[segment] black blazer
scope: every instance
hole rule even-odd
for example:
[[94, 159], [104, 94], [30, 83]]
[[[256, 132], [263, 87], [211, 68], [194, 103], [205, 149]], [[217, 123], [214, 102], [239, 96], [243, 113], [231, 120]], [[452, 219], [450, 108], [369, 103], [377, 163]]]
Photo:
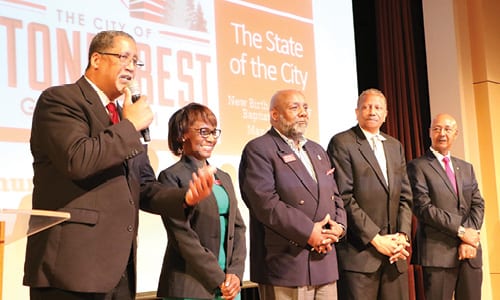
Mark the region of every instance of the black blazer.
[[[225, 244], [226, 260], [226, 271], [222, 270], [218, 263], [219, 250], [221, 236], [219, 214], [217, 203], [213, 193], [190, 210], [187, 222], [166, 216], [162, 216], [163, 222], [168, 235], [168, 243], [163, 262], [157, 293], [159, 297], [196, 298], [214, 298], [215, 289], [225, 280], [225, 274], [236, 274], [242, 283], [246, 254], [246, 247], [245, 234], [246, 228], [238, 208], [238, 203], [230, 176], [218, 168], [215, 175], [229, 196], [229, 211]], [[197, 171], [196, 161], [189, 156], [182, 156], [178, 162], [159, 173], [159, 181], [170, 187], [187, 187], [192, 177], [192, 173]]]
[[[387, 164], [388, 186], [385, 182], [383, 175], [373, 151], [360, 127], [356, 126], [332, 137], [327, 150], [336, 169], [335, 176], [347, 214], [349, 223], [347, 239], [338, 244], [338, 252], [342, 269], [358, 272], [375, 272], [387, 257], [379, 253], [369, 242], [378, 234], [389, 234], [401, 232], [411, 237], [412, 203], [412, 195], [406, 171], [406, 163], [402, 145], [399, 141], [388, 135], [380, 133], [387, 139], [383, 142]], [[407, 268], [407, 261], [399, 260], [395, 263], [400, 272], [405, 272]]]
[[[414, 245], [413, 262], [422, 266], [450, 268], [459, 266], [458, 247], [461, 242], [457, 235], [457, 230], [460, 225], [480, 230], [484, 219], [484, 200], [480, 193], [473, 168], [471, 164], [455, 157], [451, 158], [454, 169], [457, 184], [458, 194], [454, 191], [444, 169], [433, 153], [429, 149], [424, 155], [408, 163], [408, 175], [412, 186], [414, 199], [414, 213], [419, 221]], [[479, 246], [476, 258], [466, 260], [473, 268], [480, 268], [482, 264], [482, 252]]]
[[112, 125], [101, 100], [86, 79], [82, 77], [76, 83], [50, 88], [44, 91], [39, 98], [34, 112], [30, 144], [33, 157], [34, 183], [32, 209], [57, 210], [71, 212], [71, 219], [50, 229], [43, 231], [28, 238], [25, 265], [24, 284], [33, 287], [53, 287], [73, 291], [103, 293], [109, 292], [119, 281], [131, 256], [135, 264], [138, 211], [140, 207], [152, 212], [170, 213], [179, 218], [185, 217], [182, 207], [185, 190], [165, 189], [156, 181], [145, 150], [133, 125], [127, 119]]

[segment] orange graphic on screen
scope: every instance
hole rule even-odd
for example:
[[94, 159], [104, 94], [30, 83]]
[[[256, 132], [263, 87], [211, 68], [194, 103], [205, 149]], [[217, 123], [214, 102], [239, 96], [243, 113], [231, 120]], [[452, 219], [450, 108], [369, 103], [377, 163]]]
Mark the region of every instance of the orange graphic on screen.
[[217, 45], [218, 73], [221, 126], [224, 136], [217, 151], [227, 153], [239, 153], [247, 141], [264, 133], [270, 128], [269, 119], [269, 100], [276, 91], [282, 89], [298, 89], [304, 93], [312, 110], [306, 136], [316, 140], [319, 134], [317, 113], [314, 109], [317, 105], [317, 94], [314, 37], [313, 26], [311, 20], [278, 13], [268, 7], [262, 8], [224, 1], [216, 1], [215, 14]]

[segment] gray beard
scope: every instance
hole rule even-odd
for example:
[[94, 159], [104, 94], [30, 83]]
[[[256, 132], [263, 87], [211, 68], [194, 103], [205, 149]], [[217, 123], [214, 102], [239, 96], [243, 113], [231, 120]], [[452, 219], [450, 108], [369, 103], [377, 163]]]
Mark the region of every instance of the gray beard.
[[307, 124], [306, 126], [302, 126], [295, 123], [289, 123], [280, 115], [279, 123], [283, 129], [283, 134], [289, 138], [296, 140], [301, 139], [304, 135], [307, 128]]

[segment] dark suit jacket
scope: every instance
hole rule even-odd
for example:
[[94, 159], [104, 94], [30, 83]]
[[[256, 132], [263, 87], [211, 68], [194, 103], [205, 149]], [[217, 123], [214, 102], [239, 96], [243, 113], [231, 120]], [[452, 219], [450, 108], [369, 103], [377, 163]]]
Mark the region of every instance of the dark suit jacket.
[[47, 89], [41, 94], [34, 111], [30, 143], [33, 157], [34, 183], [32, 209], [57, 210], [71, 212], [71, 219], [50, 229], [41, 232], [28, 238], [26, 253], [24, 284], [33, 287], [51, 287], [80, 292], [109, 292], [119, 281], [131, 256], [135, 264], [136, 238], [139, 206], [149, 211], [168, 212], [182, 219], [184, 212], [182, 207], [185, 191], [165, 189], [157, 182], [138, 133], [128, 119], [112, 125], [102, 102], [87, 80], [82, 77], [76, 83]]
[[244, 147], [239, 169], [239, 180], [242, 197], [250, 211], [250, 270], [251, 280], [258, 283], [283, 286], [291, 286], [320, 285], [333, 282], [338, 279], [337, 261], [335, 249], [325, 255], [310, 251], [311, 247], [308, 242], [314, 223], [320, 221], [328, 214], [338, 223], [346, 226], [346, 217], [333, 175], [329, 159], [323, 148], [318, 144], [308, 140], [304, 147], [310, 159], [317, 177], [317, 183], [311, 176], [304, 165], [273, 127], [266, 134], [251, 141]]
[[[338, 245], [339, 258], [342, 269], [358, 272], [375, 272], [387, 257], [379, 253], [370, 243], [377, 233], [382, 235], [401, 232], [411, 237], [412, 201], [411, 190], [407, 176], [405, 157], [401, 143], [395, 139], [382, 133], [387, 140], [383, 142], [386, 158], [389, 185], [386, 184], [376, 158], [359, 125], [332, 137], [327, 150], [336, 169], [335, 176], [347, 214], [349, 224], [347, 238]], [[406, 272], [408, 262], [399, 260], [396, 264], [400, 272]]]
[[[163, 220], [168, 236], [168, 242], [158, 288], [158, 296], [163, 297], [196, 298], [214, 298], [215, 289], [225, 280], [225, 273], [238, 275], [242, 283], [246, 255], [245, 226], [238, 208], [238, 203], [230, 176], [219, 168], [215, 176], [226, 191], [229, 197], [229, 211], [225, 244], [226, 260], [226, 271], [222, 270], [218, 263], [219, 251], [221, 235], [219, 213], [217, 202], [213, 193], [209, 197], [198, 204], [190, 211], [187, 222], [163, 216]], [[159, 181], [168, 186], [175, 187], [187, 187], [192, 177], [192, 173], [198, 170], [195, 160], [187, 156], [183, 156], [178, 162], [161, 172], [159, 176]]]
[[[457, 235], [457, 229], [461, 225], [479, 230], [482, 226], [484, 215], [484, 201], [480, 194], [472, 165], [455, 157], [451, 158], [455, 173], [458, 192], [457, 196], [443, 168], [432, 152], [428, 150], [424, 155], [408, 163], [408, 174], [412, 187], [414, 199], [414, 213], [418, 219], [419, 224], [414, 245], [413, 259], [414, 263], [430, 267], [442, 267], [446, 268], [457, 267], [459, 263], [458, 256], [458, 247], [461, 242]], [[476, 258], [467, 260], [472, 267], [478, 268], [482, 266], [482, 260], [481, 249], [479, 248]]]

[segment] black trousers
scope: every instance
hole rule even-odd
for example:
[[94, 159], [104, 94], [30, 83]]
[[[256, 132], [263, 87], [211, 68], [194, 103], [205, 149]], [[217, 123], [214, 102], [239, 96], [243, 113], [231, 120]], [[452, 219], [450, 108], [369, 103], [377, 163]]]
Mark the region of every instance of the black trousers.
[[482, 278], [483, 276], [481, 268], [474, 268], [469, 265], [468, 259], [460, 262], [458, 267], [454, 268], [445, 268], [423, 267], [423, 276], [426, 299], [440, 300], [443, 299], [452, 299], [453, 296], [455, 300], [481, 299], [481, 294]]
[[347, 300], [364, 300], [373, 299], [384, 300], [388, 299], [393, 300], [409, 300], [408, 279], [408, 272], [399, 273], [395, 265], [389, 263], [389, 259], [383, 261], [379, 269], [373, 273], [362, 273], [343, 270], [340, 274], [340, 278], [338, 282], [338, 299]]
[[51, 287], [37, 288], [30, 288], [30, 299], [33, 300], [135, 300], [135, 269], [131, 258], [118, 284], [114, 289], [107, 293], [86, 293], [70, 291]]

